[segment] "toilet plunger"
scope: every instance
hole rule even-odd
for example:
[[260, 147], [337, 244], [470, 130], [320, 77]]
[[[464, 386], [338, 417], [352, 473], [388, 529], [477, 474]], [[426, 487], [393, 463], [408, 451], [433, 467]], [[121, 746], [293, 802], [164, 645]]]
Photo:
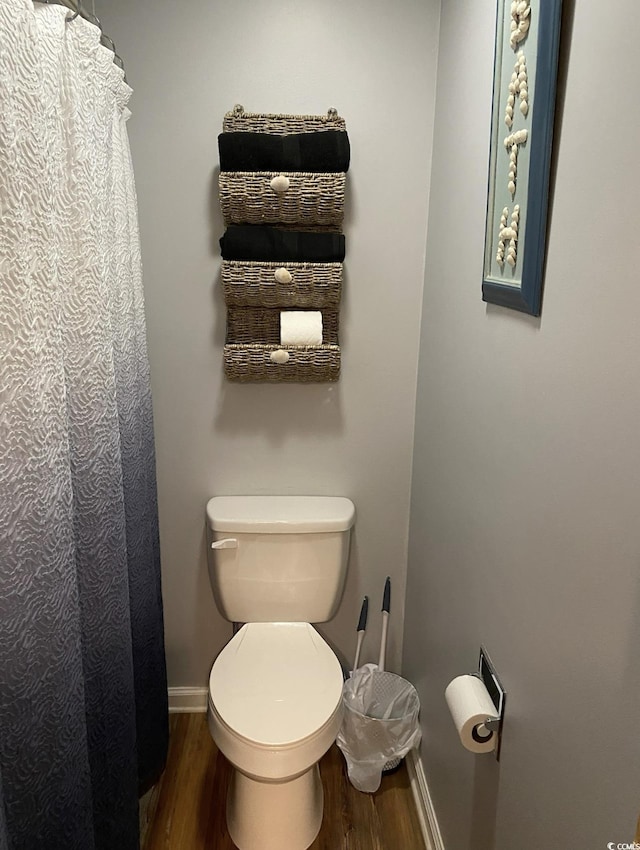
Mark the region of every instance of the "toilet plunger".
[[365, 596], [362, 603], [357, 629], [357, 643], [353, 670], [355, 671], [358, 666], [362, 645], [366, 628], [368, 609], [368, 597]]
[[387, 640], [390, 603], [390, 577], [387, 577], [384, 588], [382, 608], [382, 630], [380, 650], [378, 665], [380, 671], [385, 671], [385, 661]]

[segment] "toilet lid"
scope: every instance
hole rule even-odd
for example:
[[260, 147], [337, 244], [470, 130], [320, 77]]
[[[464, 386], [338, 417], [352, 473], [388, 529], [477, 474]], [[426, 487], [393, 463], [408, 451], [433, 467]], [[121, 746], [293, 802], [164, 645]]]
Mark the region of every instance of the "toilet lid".
[[332, 650], [309, 623], [252, 623], [244, 625], [217, 657], [210, 675], [210, 695], [217, 711], [224, 722], [239, 735], [254, 742], [266, 745], [287, 745], [304, 739], [320, 729], [329, 719], [340, 704], [343, 680], [341, 666]]

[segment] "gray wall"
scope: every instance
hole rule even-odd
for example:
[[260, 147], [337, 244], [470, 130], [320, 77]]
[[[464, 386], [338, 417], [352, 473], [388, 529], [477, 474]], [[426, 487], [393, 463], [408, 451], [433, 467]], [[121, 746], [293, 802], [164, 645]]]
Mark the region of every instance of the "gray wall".
[[[323, 0], [207, 2], [100, 0], [97, 6], [106, 31], [114, 38], [135, 91], [129, 128], [138, 192], [156, 429], [166, 634], [170, 686], [204, 686], [212, 660], [230, 634], [230, 626], [218, 616], [208, 584], [204, 542], [204, 508], [211, 495], [253, 493], [307, 493], [351, 496], [357, 506], [357, 522], [346, 595], [338, 616], [324, 631], [351, 658], [361, 597], [366, 592], [378, 602], [387, 573], [393, 577], [394, 596], [390, 640], [390, 664], [400, 665], [416, 377], [433, 116], [439, 2], [435, 0]], [[321, 112], [334, 105], [346, 119], [352, 145], [352, 168], [348, 175], [346, 289], [342, 311], [343, 377], [337, 385], [240, 386], [227, 383], [222, 376], [225, 313], [219, 286], [219, 237], [223, 231], [216, 188], [217, 140], [224, 113], [239, 101], [250, 111]], [[372, 615], [367, 647], [372, 657], [380, 619]], [[400, 133], [393, 126], [399, 123], [410, 130]]]
[[[640, 118], [635, 97], [624, 82], [640, 79], [636, 4], [623, 0], [614, 7], [596, 0], [581, 0], [565, 31], [566, 97], [557, 148], [557, 170], [549, 236], [543, 312], [540, 320], [483, 304], [480, 300], [489, 133], [495, 1], [445, 0], [442, 11], [432, 178], [418, 391], [403, 672], [417, 681], [423, 705], [423, 760], [448, 850], [540, 850], [544, 848], [596, 848], [632, 840], [640, 796], [640, 522], [640, 309], [638, 215]], [[449, 679], [475, 668], [480, 642], [487, 645], [509, 692], [501, 763], [465, 752], [459, 743], [442, 694]]]

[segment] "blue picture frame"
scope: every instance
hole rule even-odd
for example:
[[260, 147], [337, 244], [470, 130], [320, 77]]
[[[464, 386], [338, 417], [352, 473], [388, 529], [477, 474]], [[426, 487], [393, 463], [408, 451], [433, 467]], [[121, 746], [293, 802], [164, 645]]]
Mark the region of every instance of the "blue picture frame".
[[[497, 0], [493, 102], [482, 297], [484, 301], [536, 316], [540, 316], [545, 256], [547, 219], [562, 0], [515, 0]], [[515, 86], [524, 86], [527, 112], [521, 112], [520, 88], [516, 88], [515, 100], [509, 97], [519, 61], [525, 63], [524, 84], [515, 80]], [[516, 24], [521, 20], [516, 10], [529, 6], [527, 33], [515, 33], [521, 39], [514, 46], [512, 32], [514, 16]], [[512, 142], [519, 131], [526, 131], [526, 140], [515, 147], [515, 166], [511, 161]], [[512, 183], [512, 168], [516, 168], [517, 176]], [[509, 105], [513, 114], [507, 115]]]

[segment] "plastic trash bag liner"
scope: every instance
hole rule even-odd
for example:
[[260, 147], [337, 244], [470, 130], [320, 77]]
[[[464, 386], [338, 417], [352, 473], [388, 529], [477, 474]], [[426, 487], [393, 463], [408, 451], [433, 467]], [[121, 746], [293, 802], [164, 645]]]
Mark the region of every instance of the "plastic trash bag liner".
[[380, 671], [376, 664], [367, 664], [354, 671], [343, 687], [344, 714], [341, 728], [337, 737], [337, 743], [345, 758], [350, 782], [358, 790], [371, 793], [379, 789], [383, 768], [387, 762], [403, 757], [421, 741], [421, 732], [418, 724], [419, 700], [416, 690], [408, 681], [393, 673]]

